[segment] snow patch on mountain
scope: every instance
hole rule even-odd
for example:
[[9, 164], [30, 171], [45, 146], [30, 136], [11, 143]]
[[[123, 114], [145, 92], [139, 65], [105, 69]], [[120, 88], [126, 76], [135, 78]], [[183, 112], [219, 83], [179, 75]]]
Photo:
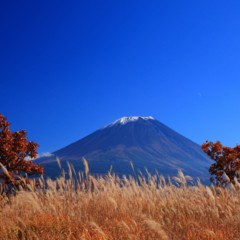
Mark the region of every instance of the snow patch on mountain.
[[139, 119], [148, 120], [156, 120], [151, 116], [146, 117], [138, 116], [133, 116], [129, 117], [123, 117], [119, 119], [118, 119], [110, 124], [109, 124], [102, 128], [111, 127], [119, 124], [124, 125], [130, 122], [138, 121]]

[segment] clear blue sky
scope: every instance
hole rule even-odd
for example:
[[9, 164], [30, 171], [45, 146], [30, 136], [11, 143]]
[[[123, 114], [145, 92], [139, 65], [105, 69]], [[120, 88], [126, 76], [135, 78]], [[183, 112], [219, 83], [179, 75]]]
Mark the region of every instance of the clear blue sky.
[[82, 0], [70, 1], [52, 0], [30, 1], [0, 1], [0, 111], [12, 124], [12, 130], [27, 129], [29, 139], [40, 144], [39, 153], [51, 152], [67, 145], [87, 135], [101, 127], [123, 116], [152, 116], [168, 126], [199, 144], [208, 139], [214, 141], [219, 140], [225, 145], [234, 146], [240, 139], [240, 1], [206, 0], [197, 1], [189, 0], [174, 1], [164, 0], [149, 1], [143, 0], [106, 0], [102, 1]]

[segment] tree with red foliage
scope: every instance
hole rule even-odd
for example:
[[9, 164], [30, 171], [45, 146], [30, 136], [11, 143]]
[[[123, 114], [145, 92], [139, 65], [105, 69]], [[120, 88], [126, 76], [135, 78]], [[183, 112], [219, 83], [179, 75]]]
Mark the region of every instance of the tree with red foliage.
[[215, 179], [211, 176], [210, 181], [218, 185], [223, 185], [230, 181], [230, 182], [234, 184], [235, 182], [235, 177], [239, 182], [240, 178], [240, 145], [235, 145], [237, 146], [233, 148], [222, 146], [222, 145], [218, 140], [216, 143], [205, 141], [207, 142], [202, 144], [202, 150], [210, 156], [215, 162], [210, 166], [209, 171], [211, 175], [215, 175]]
[[26, 158], [34, 159], [38, 156], [36, 151], [38, 146], [39, 145], [32, 141], [29, 142], [25, 130], [17, 131], [12, 133], [9, 127], [10, 123], [7, 122], [7, 118], [0, 114], [0, 178], [4, 183], [5, 186], [15, 187], [20, 185], [23, 186], [29, 181], [27, 177], [37, 174], [44, 174], [43, 170], [43, 166], [37, 165], [39, 164], [34, 165], [32, 161], [27, 161]]

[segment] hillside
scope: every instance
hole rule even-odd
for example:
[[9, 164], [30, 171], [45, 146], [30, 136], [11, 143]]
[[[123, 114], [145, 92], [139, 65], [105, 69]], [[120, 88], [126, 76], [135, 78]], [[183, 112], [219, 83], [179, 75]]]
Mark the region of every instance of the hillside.
[[93, 173], [103, 174], [108, 172], [112, 165], [112, 171], [120, 175], [125, 174], [134, 174], [130, 164], [130, 160], [133, 164], [136, 171], [138, 169], [145, 173], [145, 166], [151, 174], [156, 170], [165, 176], [173, 176], [177, 174], [178, 169], [181, 169], [184, 173], [193, 177], [199, 177], [203, 179], [208, 179], [208, 168], [211, 162], [204, 152], [203, 154], [200, 146], [169, 128], [157, 120], [151, 117], [123, 117], [83, 138], [63, 148], [52, 153], [52, 156], [39, 159], [35, 161], [44, 165], [46, 175], [55, 178], [59, 173], [59, 169], [56, 160], [57, 155], [60, 159], [61, 165], [65, 170], [67, 167], [67, 160], [71, 163], [77, 171], [83, 169], [82, 157], [86, 158], [89, 164], [90, 172]]

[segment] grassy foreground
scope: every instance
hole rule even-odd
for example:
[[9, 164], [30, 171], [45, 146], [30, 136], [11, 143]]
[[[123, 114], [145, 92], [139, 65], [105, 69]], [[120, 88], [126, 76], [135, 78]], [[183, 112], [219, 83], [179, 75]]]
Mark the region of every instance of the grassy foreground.
[[113, 174], [109, 174], [108, 177], [94, 177], [88, 174], [87, 164], [86, 173], [79, 173], [77, 180], [73, 176], [70, 168], [70, 179], [66, 180], [64, 176], [56, 180], [41, 181], [42, 188], [35, 190], [29, 185], [29, 190], [20, 192], [9, 200], [2, 196], [0, 214], [0, 239], [55, 239], [118, 240], [124, 239], [141, 240], [182, 239], [203, 240], [208, 239], [225, 240], [240, 239], [240, 185], [226, 189], [202, 186], [199, 182], [198, 186], [186, 186], [186, 179], [181, 172], [176, 180], [181, 184], [180, 188], [170, 183], [166, 184], [164, 177], [150, 176], [148, 180], [141, 176], [138, 181], [130, 177], [121, 180]]

